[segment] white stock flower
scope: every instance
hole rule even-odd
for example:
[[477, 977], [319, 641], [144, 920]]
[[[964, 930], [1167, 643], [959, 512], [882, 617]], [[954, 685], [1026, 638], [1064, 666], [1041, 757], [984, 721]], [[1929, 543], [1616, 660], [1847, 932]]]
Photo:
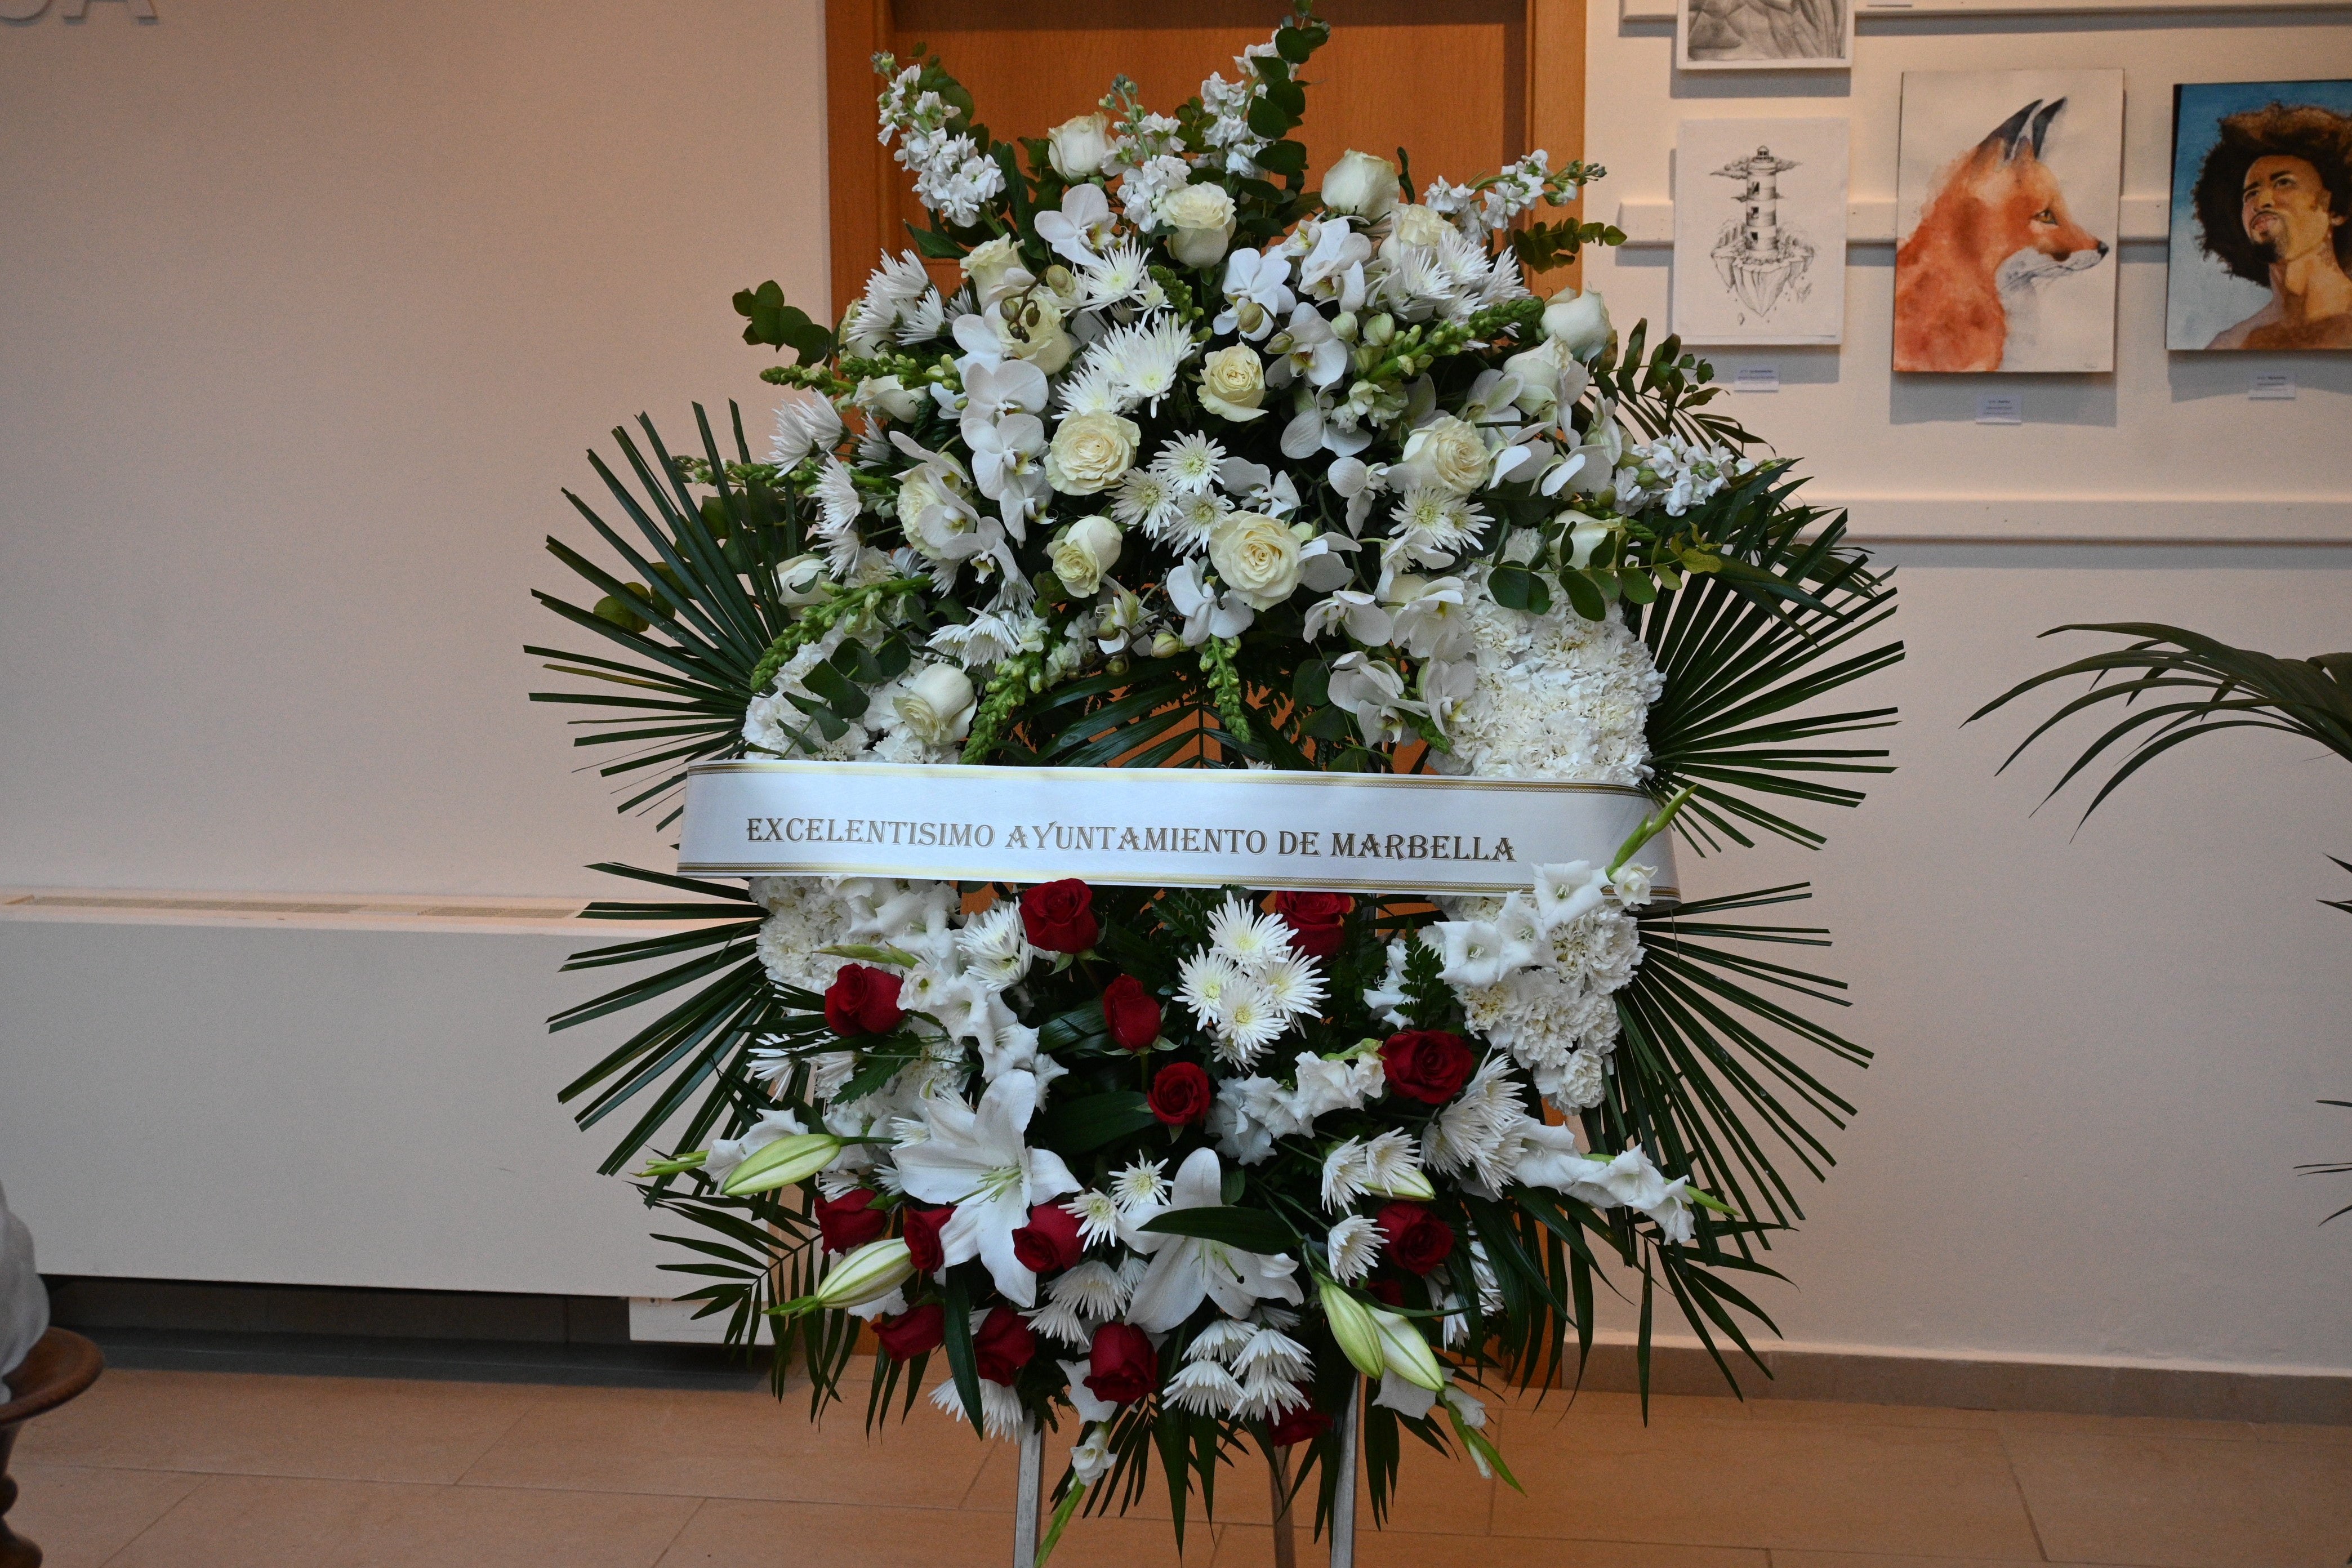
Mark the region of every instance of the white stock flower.
[[[1304, 1297], [1295, 1278], [1297, 1261], [1286, 1256], [1260, 1254], [1201, 1237], [1139, 1231], [1130, 1244], [1152, 1259], [1129, 1306], [1129, 1320], [1148, 1331], [1165, 1332], [1183, 1321], [1205, 1300], [1212, 1300], [1231, 1317], [1245, 1314], [1258, 1300], [1270, 1299], [1297, 1304]], [[1222, 1167], [1214, 1150], [1196, 1149], [1177, 1172], [1170, 1207], [1171, 1211], [1223, 1205]]]

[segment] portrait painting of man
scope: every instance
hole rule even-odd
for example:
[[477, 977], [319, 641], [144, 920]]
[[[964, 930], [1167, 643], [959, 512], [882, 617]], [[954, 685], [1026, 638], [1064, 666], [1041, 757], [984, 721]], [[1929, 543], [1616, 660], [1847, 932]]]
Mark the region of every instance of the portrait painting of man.
[[2174, 350], [2283, 351], [2352, 349], [2352, 81], [2184, 84], [2176, 89], [2175, 141], [2168, 297], [2168, 347]]

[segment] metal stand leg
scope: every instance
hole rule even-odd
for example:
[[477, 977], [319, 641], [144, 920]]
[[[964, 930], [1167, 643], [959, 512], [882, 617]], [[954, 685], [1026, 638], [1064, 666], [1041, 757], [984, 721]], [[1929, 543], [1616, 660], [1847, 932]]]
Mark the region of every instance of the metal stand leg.
[[1331, 1522], [1329, 1568], [1354, 1568], [1361, 1382], [1351, 1382], [1349, 1394], [1339, 1422], [1337, 1482]]
[[1018, 1476], [1013, 1556], [1013, 1568], [1034, 1568], [1040, 1537], [1040, 1520], [1043, 1501], [1044, 1436], [1042, 1422], [1031, 1421], [1024, 1428], [1019, 1441]]
[[1274, 1568], [1296, 1568], [1295, 1537], [1290, 1500], [1291, 1480], [1286, 1451], [1278, 1447], [1272, 1450], [1269, 1465], [1269, 1475], [1272, 1496]]

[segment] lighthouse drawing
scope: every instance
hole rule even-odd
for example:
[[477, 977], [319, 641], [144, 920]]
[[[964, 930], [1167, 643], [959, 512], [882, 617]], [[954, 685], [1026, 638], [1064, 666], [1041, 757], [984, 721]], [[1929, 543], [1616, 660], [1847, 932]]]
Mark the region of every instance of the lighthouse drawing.
[[1726, 289], [1753, 316], [1769, 321], [1779, 305], [1801, 303], [1810, 293], [1809, 271], [1815, 253], [1801, 235], [1784, 228], [1780, 224], [1779, 176], [1801, 165], [1795, 161], [1774, 156], [1769, 145], [1759, 145], [1755, 153], [1713, 171], [1713, 176], [1738, 181], [1741, 216], [1724, 226], [1710, 254]]

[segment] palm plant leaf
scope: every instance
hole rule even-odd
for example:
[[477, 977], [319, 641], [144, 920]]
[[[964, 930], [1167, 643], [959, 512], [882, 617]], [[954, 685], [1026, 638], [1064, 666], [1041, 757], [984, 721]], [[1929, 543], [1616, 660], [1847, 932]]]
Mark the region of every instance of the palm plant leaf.
[[[2084, 822], [2123, 782], [2173, 747], [2198, 737], [2246, 727], [2302, 736], [2352, 762], [2352, 653], [2294, 659], [2236, 647], [2192, 631], [2152, 622], [2062, 625], [2042, 636], [2085, 630], [2137, 638], [2130, 646], [2075, 660], [2022, 681], [1970, 715], [1970, 723], [2044, 686], [2089, 675], [2093, 689], [2069, 700], [2026, 736], [2001, 763], [2001, 772], [2058, 723], [2101, 704], [2116, 704], [2127, 710], [2071, 764], [2043, 798], [2049, 800], [2115, 748], [2120, 760], [2083, 814]], [[2200, 694], [2172, 700], [2172, 693]]]

